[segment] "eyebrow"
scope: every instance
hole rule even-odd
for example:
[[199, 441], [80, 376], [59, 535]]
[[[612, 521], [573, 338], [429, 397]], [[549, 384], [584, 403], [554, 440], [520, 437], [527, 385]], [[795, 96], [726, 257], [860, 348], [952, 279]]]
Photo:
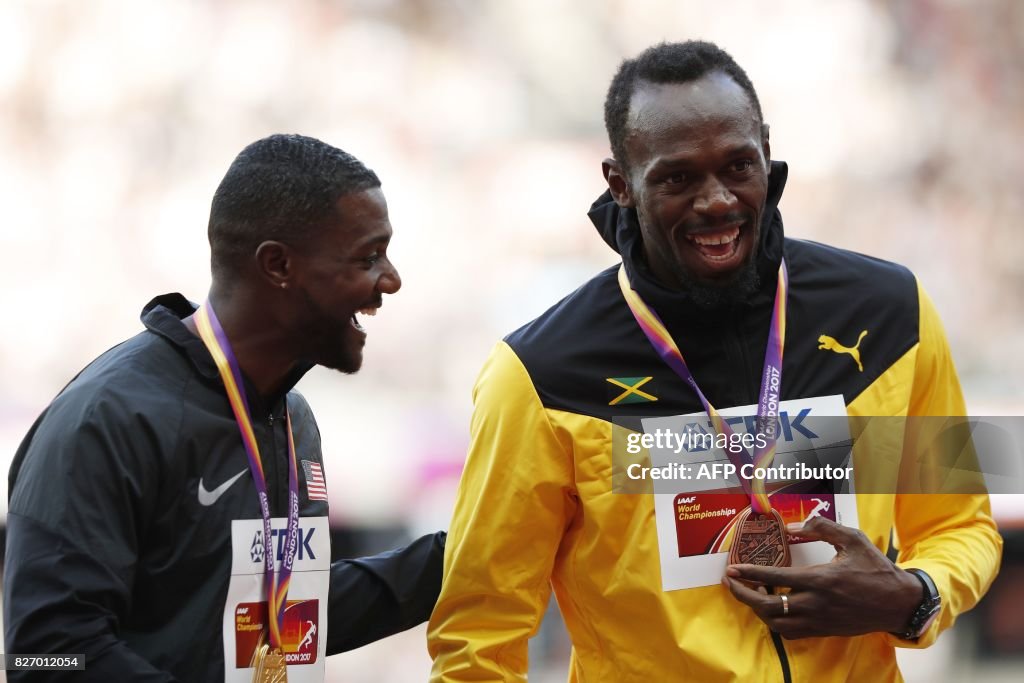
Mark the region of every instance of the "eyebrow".
[[[660, 159], [651, 166], [645, 177], [649, 177], [665, 170], [690, 167], [694, 165], [689, 157], [669, 157]], [[742, 143], [730, 147], [724, 151], [723, 156], [729, 158], [748, 153], [755, 153], [759, 150], [755, 144], [749, 143]]]
[[391, 232], [386, 234], [381, 234], [356, 242], [354, 246], [356, 248], [363, 248], [363, 247], [389, 243], [392, 236]]

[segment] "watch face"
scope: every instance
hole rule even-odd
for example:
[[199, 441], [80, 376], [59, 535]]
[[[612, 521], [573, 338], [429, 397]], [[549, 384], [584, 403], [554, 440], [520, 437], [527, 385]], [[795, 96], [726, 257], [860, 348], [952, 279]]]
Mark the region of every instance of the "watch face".
[[928, 613], [924, 621], [912, 636], [916, 639], [928, 630], [930, 626], [934, 623], [940, 612], [940, 604], [935, 604]]

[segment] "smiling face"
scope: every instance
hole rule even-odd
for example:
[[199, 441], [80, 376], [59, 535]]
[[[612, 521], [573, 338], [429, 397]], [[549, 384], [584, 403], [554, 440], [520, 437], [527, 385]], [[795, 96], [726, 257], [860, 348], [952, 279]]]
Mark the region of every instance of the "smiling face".
[[617, 203], [637, 210], [647, 261], [653, 273], [665, 286], [684, 290], [697, 288], [725, 291], [749, 286], [754, 271], [753, 266], [768, 187], [769, 148], [756, 112], [745, 91], [725, 73], [713, 72], [692, 82], [665, 84], [640, 83], [630, 102], [628, 131], [625, 141], [627, 165], [609, 159], [604, 170]]
[[338, 220], [329, 224], [309, 246], [298, 254], [294, 282], [296, 309], [295, 334], [302, 359], [347, 373], [355, 373], [361, 366], [366, 333], [358, 322], [357, 315], [374, 315], [382, 303], [383, 294], [396, 293], [402, 284], [398, 273], [387, 257], [387, 249], [392, 233], [385, 198], [379, 187], [364, 191], [343, 195], [336, 204]]

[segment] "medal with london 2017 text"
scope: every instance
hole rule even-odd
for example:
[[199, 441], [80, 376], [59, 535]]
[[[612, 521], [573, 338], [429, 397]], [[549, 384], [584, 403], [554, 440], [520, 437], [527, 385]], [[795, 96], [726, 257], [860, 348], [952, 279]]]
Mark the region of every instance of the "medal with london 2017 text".
[[[623, 295], [635, 319], [662, 360], [694, 389], [717, 432], [726, 436], [729, 444], [737, 444], [724, 450], [738, 473], [744, 465], [753, 464], [754, 472], [771, 464], [774, 459], [777, 440], [788, 287], [788, 271], [783, 258], [779, 268], [776, 293], [763, 369], [756, 421], [758, 430], [764, 437], [764, 446], [755, 448], [753, 458], [733, 437], [732, 429], [705, 396], [687, 366], [679, 349], [659, 317], [631, 286], [624, 265], [618, 270], [618, 282]], [[750, 507], [743, 511], [735, 522], [728, 563], [768, 566], [788, 566], [791, 560], [785, 524], [780, 514], [772, 508], [763, 478], [754, 478], [751, 482], [741, 476], [740, 483], [751, 500]]]
[[269, 624], [269, 643], [258, 647], [252, 658], [253, 683], [282, 683], [287, 681], [287, 663], [282, 647], [281, 627], [283, 623], [287, 595], [298, 544], [299, 509], [297, 467], [290, 413], [286, 410], [288, 449], [288, 506], [287, 525], [280, 570], [275, 572], [275, 559], [267, 485], [245, 393], [242, 374], [227, 337], [219, 322], [211, 305], [208, 301], [196, 311], [194, 319], [201, 338], [214, 360], [226, 390], [248, 457], [251, 471], [257, 490], [263, 524], [264, 570], [267, 598], [267, 616]]
[[736, 524], [728, 560], [730, 564], [750, 564], [762, 566], [789, 566], [791, 559], [784, 522], [777, 510], [771, 510], [767, 515], [755, 513], [749, 508], [741, 514]]

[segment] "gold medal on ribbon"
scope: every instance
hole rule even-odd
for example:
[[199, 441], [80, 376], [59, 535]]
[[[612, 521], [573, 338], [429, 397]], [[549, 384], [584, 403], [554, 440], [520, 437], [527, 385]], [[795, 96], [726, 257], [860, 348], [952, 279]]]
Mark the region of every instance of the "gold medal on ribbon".
[[763, 566], [785, 567], [791, 564], [790, 550], [784, 521], [778, 511], [773, 509], [766, 514], [755, 513], [748, 507], [737, 521], [729, 553], [728, 564], [749, 564]]
[[271, 649], [268, 644], [263, 644], [255, 651], [253, 659], [253, 683], [287, 683], [287, 668], [285, 656], [279, 649]]

